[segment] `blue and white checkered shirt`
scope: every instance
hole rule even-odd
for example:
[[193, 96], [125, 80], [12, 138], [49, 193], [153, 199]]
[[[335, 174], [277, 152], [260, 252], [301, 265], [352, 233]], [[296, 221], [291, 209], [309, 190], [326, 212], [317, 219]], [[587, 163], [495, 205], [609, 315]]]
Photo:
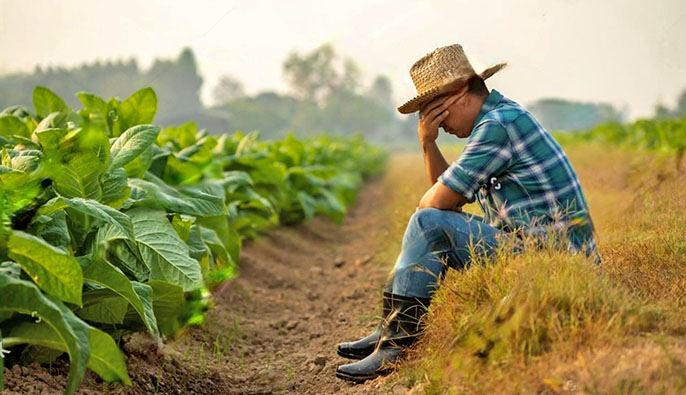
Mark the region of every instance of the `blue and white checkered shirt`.
[[490, 225], [506, 231], [522, 230], [527, 233], [543, 232], [548, 225], [566, 228], [569, 241], [569, 249], [574, 253], [582, 250], [600, 264], [600, 257], [597, 253], [588, 206], [576, 173], [562, 148], [528, 111], [493, 89], [486, 99], [475, 122], [472, 132], [461, 155], [437, 180], [472, 202], [476, 200], [484, 212], [484, 220]]

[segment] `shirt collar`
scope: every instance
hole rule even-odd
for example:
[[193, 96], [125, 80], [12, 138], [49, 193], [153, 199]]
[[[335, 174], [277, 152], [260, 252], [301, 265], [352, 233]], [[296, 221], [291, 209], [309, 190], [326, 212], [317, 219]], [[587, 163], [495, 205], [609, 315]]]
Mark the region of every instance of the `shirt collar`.
[[488, 112], [492, 110], [496, 107], [503, 97], [501, 93], [494, 89], [492, 89], [483, 104], [473, 126], [478, 125], [481, 120]]

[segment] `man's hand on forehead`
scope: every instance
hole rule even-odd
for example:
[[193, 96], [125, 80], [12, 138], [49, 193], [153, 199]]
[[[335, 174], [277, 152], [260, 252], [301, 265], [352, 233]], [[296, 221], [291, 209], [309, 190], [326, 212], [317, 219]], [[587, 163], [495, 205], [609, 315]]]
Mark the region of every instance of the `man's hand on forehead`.
[[420, 109], [420, 113], [425, 112], [427, 112], [436, 107], [440, 105], [448, 99], [454, 94], [452, 93], [445, 93], [443, 94], [438, 96], [434, 98], [428, 102], [422, 105]]
[[420, 113], [428, 112], [435, 108], [439, 106], [446, 101], [453, 98], [458, 98], [466, 94], [468, 90], [468, 86], [465, 85], [457, 91], [450, 92], [444, 93], [434, 98], [430, 101], [424, 104], [420, 109]]
[[[437, 110], [441, 110], [440, 107], [444, 107], [443, 110], [454, 102], [454, 94], [448, 93], [439, 96], [433, 99], [422, 106], [420, 110], [419, 115], [420, 121], [426, 116], [433, 113]], [[438, 115], [437, 113], [433, 115]], [[449, 103], [449, 101], [453, 101]]]

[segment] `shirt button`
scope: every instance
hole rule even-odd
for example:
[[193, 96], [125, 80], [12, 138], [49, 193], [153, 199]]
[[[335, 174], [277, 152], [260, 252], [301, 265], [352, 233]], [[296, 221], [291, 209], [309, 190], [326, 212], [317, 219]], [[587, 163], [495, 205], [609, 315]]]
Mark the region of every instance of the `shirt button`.
[[498, 182], [496, 177], [491, 177], [490, 182], [491, 185], [493, 185], [493, 188], [497, 190], [500, 190], [501, 188], [501, 184]]

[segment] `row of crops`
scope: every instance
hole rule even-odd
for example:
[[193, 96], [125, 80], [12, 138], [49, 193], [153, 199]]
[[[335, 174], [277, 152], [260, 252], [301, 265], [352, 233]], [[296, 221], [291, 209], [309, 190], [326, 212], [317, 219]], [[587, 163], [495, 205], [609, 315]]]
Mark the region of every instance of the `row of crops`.
[[595, 140], [618, 145], [625, 145], [670, 154], [682, 155], [686, 149], [686, 118], [670, 118], [666, 119], [643, 119], [629, 124], [611, 123], [599, 125], [586, 131], [574, 133], [561, 133], [555, 136], [563, 142], [570, 140], [583, 141]]
[[256, 237], [263, 229], [280, 224], [297, 224], [321, 213], [340, 223], [365, 176], [381, 171], [385, 157], [378, 148], [368, 145], [359, 136], [351, 138], [320, 137], [302, 141], [290, 136], [281, 141], [260, 141], [257, 134], [211, 135], [191, 123], [162, 129], [152, 124], [158, 101], [152, 88], [142, 89], [123, 101], [113, 97], [107, 101], [88, 93], [76, 94], [84, 107], [76, 112], [48, 88], [38, 87], [33, 92], [34, 111], [18, 105], [0, 112], [0, 389], [4, 363], [49, 362], [66, 354], [71, 366], [65, 393], [74, 393], [88, 368], [107, 381], [130, 384], [124, 356], [117, 344], [122, 335], [143, 330], [159, 341], [187, 324], [202, 321], [202, 310], [207, 304], [207, 287], [234, 274], [243, 240]]

